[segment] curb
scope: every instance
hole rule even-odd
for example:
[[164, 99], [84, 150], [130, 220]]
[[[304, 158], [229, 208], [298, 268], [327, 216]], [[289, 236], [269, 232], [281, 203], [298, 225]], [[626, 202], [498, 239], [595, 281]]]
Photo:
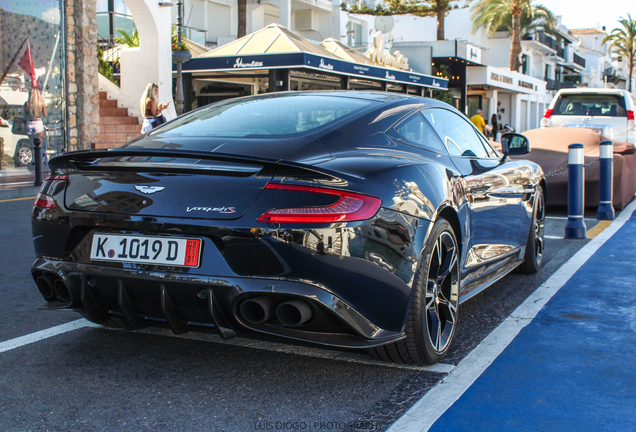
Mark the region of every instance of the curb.
[[5, 190], [0, 190], [0, 200], [14, 199], [19, 198], [35, 197], [39, 191], [39, 187], [31, 187], [19, 188], [15, 189]]

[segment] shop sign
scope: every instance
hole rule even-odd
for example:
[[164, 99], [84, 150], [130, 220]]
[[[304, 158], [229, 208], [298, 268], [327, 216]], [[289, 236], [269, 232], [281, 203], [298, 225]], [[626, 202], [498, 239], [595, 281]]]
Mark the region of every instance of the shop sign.
[[392, 75], [388, 72], [390, 71], [386, 71], [386, 72], [385, 78], [388, 79], [395, 80], [395, 75]]
[[326, 64], [324, 63], [324, 59], [321, 58], [320, 61], [319, 67], [325, 69], [329, 70], [333, 70], [334, 68], [334, 66], [333, 65], [328, 63]]
[[244, 68], [261, 67], [263, 66], [263, 62], [259, 61], [254, 61], [247, 63], [243, 63], [243, 62], [242, 58], [237, 58], [235, 63], [233, 67], [236, 68]]
[[477, 63], [481, 63], [482, 55], [482, 49], [476, 46], [467, 43], [466, 48], [466, 57], [469, 61]]
[[404, 57], [399, 51], [395, 51], [395, 56], [385, 51], [384, 44], [384, 34], [378, 30], [374, 36], [374, 48], [365, 54], [373, 62], [389, 67], [391, 67], [403, 70], [409, 70], [408, 58]]
[[534, 90], [534, 85], [531, 83], [526, 82], [519, 80], [518, 81], [518, 85], [521, 87], [528, 88], [526, 89]]
[[494, 72], [491, 72], [491, 80], [501, 82], [506, 84], [513, 85], [513, 79], [510, 77], [503, 75], [498, 74]]

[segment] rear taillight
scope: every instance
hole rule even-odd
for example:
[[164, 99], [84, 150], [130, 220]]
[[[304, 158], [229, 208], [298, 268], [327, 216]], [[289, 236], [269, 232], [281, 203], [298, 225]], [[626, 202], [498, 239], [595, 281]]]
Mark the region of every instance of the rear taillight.
[[549, 119], [551, 116], [553, 112], [553, 109], [547, 109], [545, 112], [544, 117], [545, 119]]
[[[44, 193], [39, 192], [35, 199], [34, 206], [36, 208], [51, 209], [55, 209], [55, 201], [53, 197]], [[48, 190], [47, 183], [45, 182], [56, 181], [69, 181], [69, 175], [48, 175], [40, 190]]]
[[67, 175], [50, 175], [44, 180], [47, 181], [67, 181], [69, 180], [69, 176]]
[[40, 192], [36, 197], [34, 204], [34, 207], [38, 208], [49, 209], [55, 209], [55, 203], [54, 199], [50, 195], [44, 194]]
[[627, 111], [627, 119], [632, 121], [636, 120], [635, 117], [634, 111], [628, 110]]
[[275, 184], [268, 184], [265, 189], [303, 192], [339, 196], [338, 201], [332, 205], [321, 207], [295, 207], [271, 209], [258, 218], [258, 222], [271, 223], [322, 223], [343, 222], [365, 220], [375, 216], [381, 205], [381, 199], [373, 197], [355, 193], [317, 187]]

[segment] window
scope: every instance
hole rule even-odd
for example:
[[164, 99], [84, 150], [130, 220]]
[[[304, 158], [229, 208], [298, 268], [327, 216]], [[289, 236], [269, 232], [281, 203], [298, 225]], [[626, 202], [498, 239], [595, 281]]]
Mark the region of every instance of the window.
[[464, 156], [485, 158], [490, 157], [481, 142], [475, 129], [470, 122], [459, 115], [447, 110], [441, 109], [428, 109], [422, 112], [424, 116], [433, 127], [444, 142], [450, 154], [456, 156]]
[[369, 106], [374, 101], [330, 96], [277, 94], [267, 97], [249, 97], [224, 101], [190, 113], [152, 132], [151, 136], [166, 137], [184, 136], [193, 137], [217, 137], [276, 136], [289, 135], [314, 129], [326, 125], [354, 112]]
[[416, 113], [400, 123], [400, 124], [393, 129], [397, 134], [396, 138], [401, 139], [424, 149], [439, 153], [446, 154], [446, 149], [436, 133], [424, 118], [421, 113]]
[[559, 97], [554, 106], [553, 115], [590, 116], [588, 115], [599, 116], [622, 117], [627, 117], [626, 111], [625, 102], [623, 96], [616, 94], [585, 93], [577, 94], [570, 94], [564, 93]]

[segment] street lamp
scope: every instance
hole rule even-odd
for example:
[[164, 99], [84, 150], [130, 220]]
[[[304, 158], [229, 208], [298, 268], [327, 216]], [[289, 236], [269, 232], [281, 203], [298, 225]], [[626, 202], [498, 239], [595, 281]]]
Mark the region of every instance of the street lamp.
[[[182, 78], [182, 63], [185, 61], [182, 59], [175, 59], [177, 66], [177, 76], [175, 106], [178, 116], [183, 113], [184, 103], [183, 87]], [[184, 1], [180, 0], [176, 2], [177, 8], [177, 41], [180, 46], [182, 39], [182, 25], [183, 17], [182, 12], [183, 2]]]

